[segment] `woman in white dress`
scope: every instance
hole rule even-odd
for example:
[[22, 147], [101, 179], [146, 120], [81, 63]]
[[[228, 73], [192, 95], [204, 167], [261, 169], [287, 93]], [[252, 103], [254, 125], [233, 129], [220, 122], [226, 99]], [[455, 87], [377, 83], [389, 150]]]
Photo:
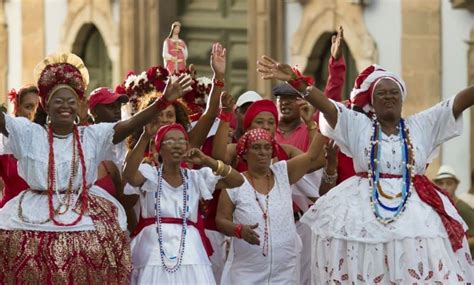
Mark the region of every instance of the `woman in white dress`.
[[466, 225], [447, 196], [423, 175], [437, 146], [460, 134], [462, 129], [462, 112], [474, 104], [474, 86], [469, 87], [451, 98], [429, 109], [404, 119], [401, 117], [402, 103], [406, 95], [406, 85], [397, 75], [374, 65], [367, 68], [359, 75], [351, 95], [351, 103], [374, 113], [372, 120], [364, 114], [355, 112], [338, 103], [332, 102], [312, 86], [306, 87], [288, 65], [281, 64], [270, 58], [264, 57], [259, 63], [259, 70], [265, 78], [273, 78], [287, 81], [305, 95], [308, 101], [321, 111], [323, 117], [320, 124], [322, 133], [335, 140], [345, 154], [352, 157], [357, 175], [345, 181], [320, 198], [301, 220], [313, 230], [313, 284], [471, 284], [474, 280], [474, 266], [465, 235]]
[[240, 158], [245, 160], [248, 166], [248, 170], [242, 174], [246, 181], [239, 187], [223, 191], [220, 196], [216, 219], [218, 229], [228, 236], [233, 237], [228, 258], [222, 276], [221, 284], [299, 284], [299, 272], [297, 266], [301, 250], [301, 240], [296, 232], [292, 204], [292, 192], [291, 185], [303, 177], [311, 166], [315, 163], [322, 149], [324, 141], [314, 138], [307, 152], [290, 159], [271, 164], [272, 159], [277, 151], [277, 145], [271, 134], [267, 131], [262, 129], [253, 129], [248, 131], [240, 138], [236, 149]]
[[15, 118], [0, 112], [0, 130], [8, 139], [8, 147], [18, 161], [18, 173], [31, 187], [6, 203], [0, 212], [0, 284], [126, 284], [131, 267], [128, 240], [124, 233], [126, 226], [125, 212], [119, 202], [104, 190], [93, 184], [97, 176], [98, 163], [113, 157], [113, 145], [123, 140], [137, 128], [141, 128], [156, 116], [156, 111], [183, 94], [185, 88], [190, 85], [190, 81], [182, 80], [168, 85], [162, 100], [130, 119], [116, 123], [105, 123], [88, 126], [77, 126], [78, 102], [84, 98], [89, 78], [87, 70], [80, 58], [72, 54], [58, 54], [45, 58], [35, 69], [41, 102], [48, 115], [47, 125], [43, 127], [24, 118]]
[[[198, 149], [189, 149], [188, 135], [181, 124], [171, 124], [160, 128], [155, 137], [155, 146], [161, 160], [161, 164], [158, 168], [148, 164], [140, 164], [147, 144], [151, 137], [150, 128], [144, 131], [139, 141], [126, 161], [123, 176], [128, 183], [136, 188], [140, 198], [141, 218], [131, 245], [133, 270], [131, 280], [131, 284], [216, 284], [208, 256], [212, 255], [212, 248], [204, 233], [204, 226], [199, 219], [198, 215], [199, 199], [212, 199], [212, 194], [215, 188], [237, 187], [243, 183], [243, 179], [240, 174], [228, 166], [205, 155]], [[182, 167], [183, 161], [204, 166], [198, 170], [189, 169]]]

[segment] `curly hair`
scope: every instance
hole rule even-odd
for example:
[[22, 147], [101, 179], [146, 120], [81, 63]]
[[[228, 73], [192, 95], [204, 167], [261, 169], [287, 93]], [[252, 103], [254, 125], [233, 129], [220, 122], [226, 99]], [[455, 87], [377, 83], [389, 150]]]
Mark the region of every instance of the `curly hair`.
[[[187, 108], [182, 102], [176, 101], [171, 104], [174, 106], [176, 117], [176, 123], [180, 124], [187, 130], [189, 130], [191, 126], [190, 120], [188, 114]], [[155, 92], [155, 91], [147, 94], [140, 98], [139, 107], [139, 111], [143, 110], [151, 105], [159, 98], [164, 95], [160, 92]], [[141, 136], [142, 130], [138, 130], [131, 135], [127, 139], [127, 146], [129, 150], [133, 149], [136, 144]]]

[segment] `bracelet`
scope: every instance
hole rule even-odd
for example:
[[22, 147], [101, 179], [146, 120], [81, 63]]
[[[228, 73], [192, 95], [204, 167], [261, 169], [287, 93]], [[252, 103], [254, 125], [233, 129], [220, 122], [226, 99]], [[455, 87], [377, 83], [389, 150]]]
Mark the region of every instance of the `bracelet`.
[[215, 171], [213, 171], [213, 174], [217, 176], [221, 176], [220, 174], [222, 173], [223, 169], [224, 166], [225, 168], [225, 164], [220, 160], [217, 160], [217, 167]]
[[227, 122], [231, 122], [232, 118], [232, 112], [225, 112], [222, 110], [221, 110], [218, 116], [218, 118], [222, 121]]
[[226, 174], [221, 177], [225, 178], [228, 177], [231, 173], [232, 172], [232, 168], [229, 164], [228, 166], [227, 164], [228, 170]]
[[326, 168], [324, 168], [323, 171], [322, 180], [324, 183], [331, 184], [335, 184], [337, 181], [338, 176], [337, 171], [335, 174], [331, 175], [330, 175], [326, 172]]
[[314, 130], [318, 128], [318, 124], [313, 121], [311, 125], [307, 125], [307, 129], [311, 131], [312, 130]]
[[237, 239], [242, 239], [241, 233], [243, 225], [241, 224], [237, 224], [234, 230], [234, 233], [235, 237], [239, 238]]
[[217, 87], [223, 88], [225, 85], [225, 84], [224, 80], [220, 80], [215, 78], [213, 80], [213, 84]]
[[164, 96], [161, 96], [161, 97], [157, 99], [155, 103], [158, 110], [161, 110], [159, 111], [166, 109], [170, 104], [171, 106], [171, 102], [167, 100]]
[[292, 68], [294, 74], [292, 75], [292, 79], [286, 82], [289, 84], [294, 88], [299, 91], [301, 89], [299, 89], [302, 83], [306, 85], [306, 87], [314, 85], [314, 78], [310, 76], [303, 76], [303, 74], [295, 67]]
[[304, 91], [300, 93], [303, 97], [304, 98], [308, 97], [311, 93], [314, 87], [313, 85], [310, 85], [306, 87]]

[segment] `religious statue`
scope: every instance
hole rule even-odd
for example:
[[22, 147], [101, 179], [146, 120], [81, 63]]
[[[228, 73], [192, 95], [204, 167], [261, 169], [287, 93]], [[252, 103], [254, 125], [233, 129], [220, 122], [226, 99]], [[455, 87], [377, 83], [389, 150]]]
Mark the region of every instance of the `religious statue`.
[[186, 60], [188, 56], [187, 46], [183, 40], [179, 38], [179, 34], [181, 29], [181, 23], [176, 21], [172, 24], [170, 34], [164, 42], [163, 47], [163, 57], [165, 66], [169, 73], [172, 74], [180, 73], [186, 69]]

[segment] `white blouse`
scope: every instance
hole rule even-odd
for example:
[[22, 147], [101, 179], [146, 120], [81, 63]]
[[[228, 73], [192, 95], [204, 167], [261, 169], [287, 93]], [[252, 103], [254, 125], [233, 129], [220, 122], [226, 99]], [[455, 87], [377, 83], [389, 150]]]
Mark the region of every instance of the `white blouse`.
[[[197, 222], [199, 203], [200, 199], [210, 200], [216, 184], [221, 177], [213, 175], [212, 171], [209, 167], [205, 167], [198, 170], [187, 169], [188, 179], [189, 206], [188, 217], [192, 222]], [[155, 223], [144, 228], [131, 242], [132, 256], [132, 260], [134, 268], [138, 268], [146, 266], [162, 266], [160, 255], [158, 237]], [[146, 181], [140, 188], [136, 188], [126, 187], [130, 190], [135, 189], [140, 198], [140, 207], [142, 218], [155, 218], [155, 193], [158, 189], [158, 172], [156, 168], [148, 164], [141, 164], [138, 171], [145, 177]], [[176, 188], [168, 184], [165, 179], [162, 179], [161, 213], [162, 217], [166, 217], [181, 218], [183, 213], [183, 184]], [[184, 252], [182, 264], [201, 264], [210, 265], [210, 263], [200, 237], [198, 230], [193, 225], [188, 225]], [[163, 245], [165, 252], [168, 257], [177, 256], [181, 237], [182, 224], [176, 224], [162, 223]]]
[[[45, 128], [24, 118], [15, 118], [5, 114], [6, 128], [9, 134], [6, 147], [15, 157], [18, 161], [18, 173], [27, 183], [31, 189], [42, 191], [48, 191], [48, 170], [49, 150], [48, 133]], [[126, 228], [126, 222], [125, 213], [121, 205], [111, 196], [98, 186], [93, 185], [97, 177], [97, 171], [99, 163], [104, 160], [113, 160], [114, 154], [114, 147], [113, 140], [115, 123], [102, 123], [89, 126], [82, 126], [78, 128], [86, 166], [86, 182], [90, 193], [106, 198], [117, 206], [119, 214], [119, 222], [123, 230]], [[18, 229], [56, 231], [94, 230], [94, 226], [92, 221], [88, 216], [84, 216], [79, 224], [75, 226], [56, 226], [51, 222], [41, 225], [35, 224], [34, 222], [45, 221], [49, 217], [47, 195], [37, 194], [33, 192], [27, 192], [22, 203], [23, 215], [33, 223], [25, 223], [19, 219], [18, 214], [19, 199], [20, 195], [9, 201], [0, 211], [0, 229]], [[67, 190], [71, 171], [73, 137], [72, 133], [65, 139], [53, 138], [56, 179], [56, 190]], [[73, 189], [81, 189], [83, 175], [80, 161], [77, 168], [77, 174], [73, 182]], [[71, 223], [78, 215], [72, 209], [57, 218], [60, 222]], [[59, 204], [55, 194], [53, 201], [55, 207]]]

